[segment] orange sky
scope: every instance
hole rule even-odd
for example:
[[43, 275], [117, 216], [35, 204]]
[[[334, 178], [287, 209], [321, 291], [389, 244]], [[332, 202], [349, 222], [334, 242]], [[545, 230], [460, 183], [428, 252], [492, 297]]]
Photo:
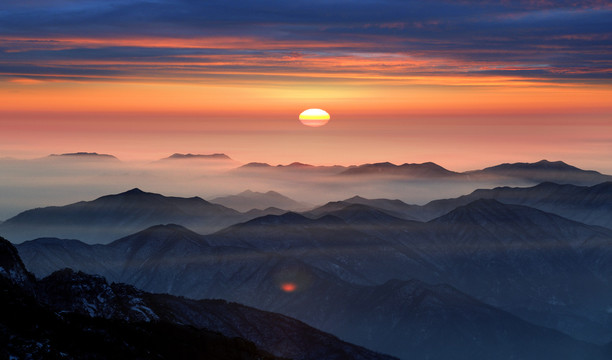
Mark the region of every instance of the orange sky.
[[[395, 3], [375, 14], [369, 2], [356, 1], [332, 22], [327, 14], [338, 10], [328, 3], [329, 11], [303, 12], [296, 9], [311, 6], [301, 2], [290, 8], [266, 2], [227, 10], [223, 4], [197, 6], [174, 13], [176, 5], [162, 1], [148, 12], [123, 13], [121, 17], [110, 16], [124, 1], [107, 4], [109, 12], [101, 11], [95, 2], [85, 1], [80, 5], [51, 0], [42, 7], [27, 3], [0, 5], [0, 15], [0, 157], [38, 157], [53, 153], [84, 151], [114, 154], [123, 160], [153, 160], [176, 152], [225, 153], [241, 162], [260, 161], [276, 164], [298, 161], [316, 164], [355, 164], [378, 161], [407, 162], [433, 161], [457, 171], [514, 161], [564, 160], [577, 166], [612, 172], [612, 95], [609, 16], [612, 7], [596, 2], [576, 5], [572, 3], [524, 2], [473, 5], [443, 2], [444, 12], [436, 1], [418, 6]], [[329, 111], [331, 122], [313, 130], [300, 124], [298, 114], [309, 107]], [[215, 15], [214, 21], [193, 21], [193, 16]]]
[[[223, 152], [242, 162], [255, 161], [286, 163], [297, 161], [318, 164], [352, 164], [377, 161], [410, 162], [434, 161], [456, 170], [464, 170], [510, 161], [536, 161], [543, 158], [578, 162], [579, 166], [608, 170], [612, 165], [601, 155], [610, 152], [612, 90], [607, 86], [508, 85], [498, 78], [476, 79], [491, 86], [461, 84], [462, 78], [433, 78], [415, 85], [405, 80], [372, 80], [357, 84], [346, 82], [323, 83], [259, 82], [236, 84], [202, 84], [155, 82], [42, 81], [38, 82], [6, 81], [1, 84], [0, 95], [4, 102], [0, 115], [2, 144], [0, 150], [2, 156], [33, 157], [62, 152], [93, 151], [113, 154], [124, 160], [152, 160], [176, 152], [208, 153]], [[325, 108], [332, 116], [331, 122], [322, 128], [312, 129], [299, 125], [299, 112], [311, 107]], [[445, 81], [454, 85], [439, 85]]]

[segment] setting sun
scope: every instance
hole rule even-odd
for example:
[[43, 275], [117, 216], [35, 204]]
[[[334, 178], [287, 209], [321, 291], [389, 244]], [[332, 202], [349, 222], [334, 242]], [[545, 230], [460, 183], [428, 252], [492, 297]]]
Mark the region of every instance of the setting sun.
[[312, 108], [314, 109], [309, 109], [304, 111], [299, 115], [299, 119], [304, 125], [313, 127], [317, 127], [325, 125], [329, 121], [330, 117], [329, 113], [321, 109]]

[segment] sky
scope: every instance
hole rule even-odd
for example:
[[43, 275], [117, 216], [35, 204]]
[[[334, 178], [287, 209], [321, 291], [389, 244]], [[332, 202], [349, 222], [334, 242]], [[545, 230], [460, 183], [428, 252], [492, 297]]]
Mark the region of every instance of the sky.
[[[612, 20], [612, 4], [608, 1], [441, 1], [350, 0], [336, 1], [56, 0], [23, 0], [0, 2], [0, 157], [33, 158], [55, 153], [84, 151], [112, 154], [125, 161], [155, 160], [176, 153], [225, 153], [239, 162], [291, 163], [295, 161], [323, 165], [345, 165], [384, 161], [416, 163], [432, 161], [459, 172], [505, 162], [562, 160], [580, 167], [612, 173]], [[330, 123], [312, 129], [298, 122], [299, 113], [308, 108], [322, 108], [331, 114]]]

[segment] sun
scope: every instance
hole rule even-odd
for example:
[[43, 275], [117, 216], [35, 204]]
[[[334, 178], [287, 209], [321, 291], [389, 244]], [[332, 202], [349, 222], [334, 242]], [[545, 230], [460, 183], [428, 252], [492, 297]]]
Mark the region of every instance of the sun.
[[299, 119], [301, 123], [307, 126], [314, 127], [319, 127], [327, 124], [330, 119], [330, 115], [325, 110], [319, 109], [314, 108], [303, 111], [299, 116]]

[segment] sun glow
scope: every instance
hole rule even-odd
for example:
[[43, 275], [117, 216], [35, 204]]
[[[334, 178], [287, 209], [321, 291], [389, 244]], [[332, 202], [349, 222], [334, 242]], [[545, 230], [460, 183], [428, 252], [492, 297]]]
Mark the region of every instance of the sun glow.
[[316, 127], [326, 125], [330, 118], [330, 116], [325, 110], [319, 109], [314, 108], [303, 111], [299, 116], [301, 123], [307, 126]]

